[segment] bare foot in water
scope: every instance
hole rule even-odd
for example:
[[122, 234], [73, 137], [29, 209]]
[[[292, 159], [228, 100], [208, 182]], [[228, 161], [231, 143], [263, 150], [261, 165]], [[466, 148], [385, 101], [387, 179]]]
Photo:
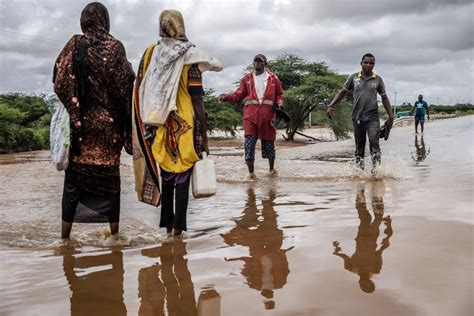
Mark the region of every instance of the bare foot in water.
[[114, 223], [110, 223], [110, 231], [111, 235], [114, 235], [118, 233], [119, 229], [119, 223], [117, 222], [112, 222]]

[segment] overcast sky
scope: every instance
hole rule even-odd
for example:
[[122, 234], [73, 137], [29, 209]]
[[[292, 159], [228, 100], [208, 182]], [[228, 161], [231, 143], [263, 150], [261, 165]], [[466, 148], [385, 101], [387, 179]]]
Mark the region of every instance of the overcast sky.
[[[392, 104], [396, 93], [397, 103], [414, 102], [419, 94], [423, 94], [428, 103], [441, 103], [474, 102], [473, 29], [474, 4], [469, 0], [256, 0], [162, 0], [158, 1], [134, 0], [101, 1], [108, 8], [111, 20], [111, 34], [122, 41], [135, 70], [145, 47], [158, 40], [158, 18], [162, 9], [178, 9], [183, 13], [188, 39], [198, 47], [216, 56], [225, 66], [221, 73], [205, 73], [205, 85], [214, 89], [219, 93], [230, 91], [243, 74], [243, 69], [258, 52], [272, 58], [286, 52], [294, 53], [310, 61], [325, 61], [338, 72], [347, 74], [358, 71], [361, 56], [368, 51], [376, 56], [376, 70], [384, 79]], [[72, 35], [81, 33], [79, 21], [81, 11], [89, 1], [39, 0], [0, 0], [0, 92], [19, 91], [52, 92], [51, 77], [54, 61], [62, 48]]]

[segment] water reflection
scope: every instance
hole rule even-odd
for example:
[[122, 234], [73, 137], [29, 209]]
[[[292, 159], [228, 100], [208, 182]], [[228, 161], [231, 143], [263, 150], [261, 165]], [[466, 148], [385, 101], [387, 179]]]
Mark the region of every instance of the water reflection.
[[165, 303], [168, 315], [197, 315], [197, 308], [195, 298], [194, 287], [187, 264], [188, 260], [183, 257], [186, 255], [186, 243], [180, 240], [173, 240], [175, 241], [165, 243], [159, 247], [142, 250], [142, 255], [153, 258], [159, 258], [161, 262], [151, 266], [140, 270], [138, 278], [139, 286], [139, 296], [141, 303], [139, 310], [139, 315], [165, 315]]
[[220, 309], [221, 311], [220, 305], [221, 297], [215, 289], [211, 287], [212, 288], [207, 288], [202, 290], [199, 297], [197, 306], [198, 316], [221, 316]]
[[126, 315], [127, 311], [123, 299], [123, 277], [124, 273], [122, 256], [122, 252], [118, 251], [112, 251], [111, 253], [98, 255], [79, 256], [67, 255], [63, 256], [63, 269], [72, 293], [70, 297], [71, 315]]
[[[385, 189], [383, 181], [376, 181], [369, 184], [360, 184], [357, 191], [356, 203], [356, 207], [360, 221], [356, 238], [356, 248], [354, 254], [350, 257], [343, 253], [338, 241], [333, 241], [334, 249], [333, 254], [340, 257], [344, 260], [344, 268], [349, 271], [359, 275], [359, 285], [361, 290], [367, 293], [371, 293], [375, 291], [375, 285], [371, 278], [374, 274], [379, 274], [382, 267], [382, 252], [390, 246], [389, 240], [393, 233], [390, 216], [383, 217], [384, 213], [384, 204], [383, 197]], [[368, 209], [366, 201], [365, 190], [367, 186], [371, 186], [371, 203], [374, 215], [373, 217]], [[380, 226], [383, 221], [385, 227], [384, 232], [385, 236], [383, 239], [379, 248], [377, 242], [380, 232]]]
[[415, 145], [416, 151], [412, 153], [412, 158], [417, 164], [423, 162], [429, 154], [430, 153], [430, 149], [426, 147], [424, 140], [423, 135], [420, 135], [416, 134], [415, 137]]
[[262, 200], [262, 207], [261, 212], [257, 207], [255, 190], [251, 187], [248, 191], [248, 200], [240, 218], [234, 219], [236, 226], [226, 234], [221, 235], [226, 243], [231, 246], [240, 245], [249, 248], [249, 256], [245, 256], [234, 258], [226, 258], [225, 261], [243, 261], [244, 265], [241, 271], [242, 275], [246, 278], [248, 286], [259, 291], [264, 298], [264, 304], [266, 309], [272, 309], [275, 307], [274, 294], [274, 290], [282, 288], [286, 284], [289, 271], [290, 273], [286, 252], [294, 248], [282, 249], [283, 239], [283, 230], [279, 229], [277, 220], [278, 216], [274, 208], [275, 192], [270, 191], [267, 199]]

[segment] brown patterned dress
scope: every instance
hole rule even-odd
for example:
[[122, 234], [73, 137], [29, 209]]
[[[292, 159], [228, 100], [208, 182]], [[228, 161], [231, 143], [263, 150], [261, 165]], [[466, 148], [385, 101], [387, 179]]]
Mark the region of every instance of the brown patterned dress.
[[69, 222], [75, 221], [82, 222], [118, 222], [120, 210], [120, 175], [119, 168], [121, 151], [123, 147], [131, 154], [131, 101], [134, 77], [134, 72], [126, 57], [124, 46], [109, 33], [110, 22], [107, 10], [101, 3], [90, 3], [83, 11], [81, 17], [81, 27], [84, 35], [73, 35], [56, 60], [53, 79], [55, 91], [71, 117], [72, 142], [70, 163], [66, 172], [63, 199], [63, 220]]

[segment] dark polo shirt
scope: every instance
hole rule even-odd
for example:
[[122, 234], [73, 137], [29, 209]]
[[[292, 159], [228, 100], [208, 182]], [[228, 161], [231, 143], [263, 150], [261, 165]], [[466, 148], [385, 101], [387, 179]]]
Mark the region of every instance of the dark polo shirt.
[[354, 105], [352, 113], [352, 119], [358, 121], [364, 121], [377, 120], [379, 119], [377, 99], [377, 92], [382, 96], [386, 94], [385, 86], [382, 77], [373, 72], [371, 77], [364, 79], [361, 72], [350, 74], [342, 89], [353, 92], [354, 100]]

